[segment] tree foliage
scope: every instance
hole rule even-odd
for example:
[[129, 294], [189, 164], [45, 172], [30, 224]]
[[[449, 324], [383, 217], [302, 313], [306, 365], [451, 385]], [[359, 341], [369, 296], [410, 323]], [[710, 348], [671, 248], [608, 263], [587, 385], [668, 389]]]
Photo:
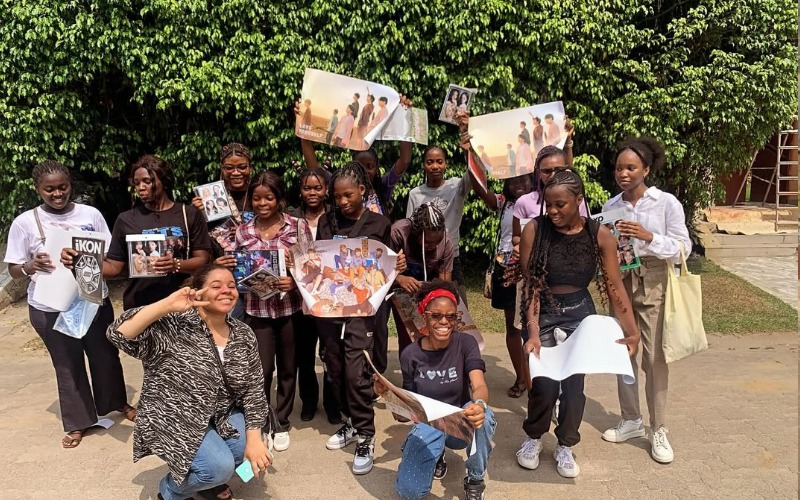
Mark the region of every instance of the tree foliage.
[[[268, 2], [248, 0], [0, 0], [0, 190], [0, 225], [5, 228], [20, 209], [36, 203], [29, 178], [30, 166], [44, 158], [60, 159], [80, 172], [81, 187], [110, 218], [129, 203], [123, 179], [126, 166], [144, 152], [155, 152], [173, 162], [179, 181], [177, 196], [188, 196], [190, 186], [216, 176], [219, 145], [236, 139], [253, 147], [257, 168], [286, 168], [302, 156], [290, 125], [292, 101], [298, 96], [305, 67], [313, 67], [388, 84], [413, 98], [416, 105], [430, 110], [431, 140], [452, 154], [453, 176], [463, 170], [455, 129], [434, 121], [448, 82], [480, 88], [471, 112], [480, 114], [561, 99], [577, 127], [578, 165], [611, 190], [609, 171], [615, 142], [630, 134], [649, 134], [666, 142], [669, 165], [658, 179], [662, 186], [678, 194], [690, 208], [710, 201], [712, 180], [747, 165], [748, 158], [778, 129], [789, 123], [797, 108], [797, 9], [790, 0], [669, 0], [656, 4], [643, 0], [548, 0], [376, 1], [359, 4], [340, 0]], [[465, 209], [462, 249], [479, 249], [492, 241], [493, 221], [479, 200], [471, 200]], [[410, 173], [397, 193], [402, 197], [421, 180], [418, 150]], [[597, 204], [608, 195], [595, 183], [589, 193]], [[396, 148], [388, 145], [384, 165], [388, 166]]]

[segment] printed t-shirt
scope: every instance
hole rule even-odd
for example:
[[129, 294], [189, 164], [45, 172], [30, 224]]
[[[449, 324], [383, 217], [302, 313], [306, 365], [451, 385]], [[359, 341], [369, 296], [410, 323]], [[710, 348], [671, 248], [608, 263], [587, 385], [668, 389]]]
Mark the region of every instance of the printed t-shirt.
[[[44, 251], [44, 245], [41, 239], [34, 215], [34, 210], [37, 211], [46, 237], [49, 228], [58, 228], [66, 230], [95, 231], [111, 236], [107, 224], [99, 211], [93, 207], [76, 203], [71, 211], [63, 214], [52, 214], [39, 207], [33, 210], [28, 210], [14, 219], [9, 231], [7, 248], [4, 261], [10, 264], [22, 264], [33, 259], [38, 252]], [[27, 292], [28, 304], [38, 310], [48, 312], [58, 312], [33, 300], [33, 296], [36, 284], [36, 274], [30, 281]], [[52, 261], [58, 260], [61, 255], [50, 255]], [[107, 297], [107, 288], [104, 287], [104, 297]]]
[[469, 374], [473, 370], [486, 371], [485, 363], [482, 359], [477, 341], [470, 335], [457, 331], [452, 333], [451, 342], [445, 350], [429, 351], [422, 348], [420, 339], [403, 350], [400, 359], [404, 389], [426, 396], [451, 405], [461, 407], [471, 400]]
[[436, 188], [432, 188], [424, 184], [411, 190], [408, 201], [406, 217], [410, 218], [415, 210], [424, 203], [435, 202], [437, 207], [444, 213], [446, 227], [455, 249], [455, 255], [459, 256], [460, 226], [463, 214], [465, 199], [472, 187], [468, 172], [465, 172], [464, 176], [459, 178], [455, 177], [445, 180], [442, 186]]
[[[124, 262], [127, 266], [130, 260], [126, 236], [136, 234], [164, 234], [166, 238], [166, 255], [172, 254], [174, 258], [184, 260], [191, 257], [187, 252], [187, 243], [191, 243], [191, 251], [200, 250], [212, 251], [205, 218], [194, 206], [175, 203], [169, 209], [158, 212], [152, 211], [139, 202], [133, 208], [120, 214], [114, 226], [107, 256], [111, 260]], [[162, 299], [180, 288], [187, 275], [183, 273], [170, 273], [165, 276], [131, 279], [123, 294], [123, 309], [147, 305]], [[186, 209], [187, 230], [183, 214], [184, 205]]]
[[[317, 240], [327, 240], [343, 238], [356, 238], [365, 237], [382, 242], [386, 246], [390, 246], [390, 235], [391, 225], [389, 219], [382, 215], [366, 210], [363, 215], [366, 219], [358, 234], [350, 234], [357, 221], [345, 217], [341, 215], [336, 211], [327, 212], [320, 218], [317, 229]], [[336, 222], [337, 230], [335, 231], [332, 223], [334, 216]]]

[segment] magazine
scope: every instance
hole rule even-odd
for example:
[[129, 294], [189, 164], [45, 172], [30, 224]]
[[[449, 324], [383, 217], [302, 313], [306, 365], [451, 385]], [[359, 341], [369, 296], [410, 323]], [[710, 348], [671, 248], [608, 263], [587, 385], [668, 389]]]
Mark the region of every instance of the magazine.
[[424, 423], [448, 435], [468, 443], [473, 442], [474, 429], [461, 408], [418, 394], [397, 387], [377, 371], [367, 351], [363, 351], [373, 371], [383, 387], [383, 392], [377, 394], [382, 397], [387, 409], [391, 411], [395, 417], [403, 417], [415, 423]]
[[391, 116], [389, 121], [382, 130], [378, 140], [387, 141], [393, 140], [405, 142], [412, 142], [425, 145], [428, 145], [428, 123], [427, 110], [418, 108], [408, 108], [404, 106], [399, 106]]
[[[411, 295], [400, 289], [396, 289], [391, 297], [392, 303], [413, 342], [419, 338], [428, 334], [428, 330], [424, 319], [417, 310], [417, 302]], [[481, 352], [484, 347], [484, 340], [464, 302], [460, 301], [456, 311], [460, 316], [457, 324], [455, 330], [468, 334], [474, 337], [478, 343]]]
[[204, 208], [203, 212], [208, 222], [225, 218], [226, 217], [231, 217], [232, 213], [229, 204], [229, 199], [223, 180], [214, 182], [198, 186], [194, 189], [196, 195], [202, 199]]
[[469, 133], [472, 137], [471, 144], [478, 158], [491, 177], [498, 179], [504, 179], [527, 174], [533, 172], [535, 159], [539, 151], [549, 144], [563, 149], [567, 136], [564, 130], [566, 121], [563, 102], [557, 101], [522, 108], [484, 115], [471, 117], [469, 124]]
[[103, 291], [104, 285], [102, 269], [105, 252], [105, 240], [95, 238], [79, 236], [72, 236], [72, 247], [79, 254], [73, 257], [73, 273], [78, 284], [79, 295], [81, 299], [103, 305]]
[[641, 266], [641, 261], [633, 239], [621, 235], [616, 227], [616, 222], [620, 220], [628, 220], [631, 214], [625, 207], [610, 211], [594, 215], [591, 217], [609, 228], [617, 242], [617, 252], [619, 265], [621, 271], [627, 271]]
[[395, 90], [387, 86], [367, 81], [310, 68], [306, 68], [300, 102], [300, 111], [296, 117], [295, 134], [303, 139], [355, 150], [367, 150], [378, 137], [394, 111], [399, 107], [400, 97]]
[[[209, 235], [213, 240], [217, 242], [223, 251], [231, 251], [236, 250], [236, 232], [239, 226], [231, 216], [228, 219], [209, 231]], [[247, 211], [245, 212], [241, 212], [241, 216], [244, 223], [249, 222], [253, 217], [253, 212]]]
[[129, 265], [129, 277], [134, 278], [140, 278], [162, 276], [165, 274], [156, 272], [153, 268], [154, 263], [163, 255], [165, 249], [166, 239], [166, 235], [159, 233], [154, 234], [137, 234], [127, 235], [126, 239], [128, 247]]
[[239, 282], [242, 287], [247, 291], [257, 294], [260, 299], [264, 300], [282, 292], [275, 287], [280, 278], [279, 275], [268, 269], [260, 269], [246, 277]]
[[[232, 256], [236, 259], [236, 264], [232, 271], [240, 292], [252, 291], [258, 294], [262, 300], [280, 292], [269, 287], [282, 276], [287, 276], [286, 269], [285, 255], [283, 251], [275, 250], [238, 250], [234, 251], [226, 251], [225, 254]], [[259, 271], [267, 271], [274, 279], [262, 273]]]
[[397, 255], [380, 242], [364, 238], [300, 242], [291, 248], [294, 265], [291, 273], [303, 298], [303, 307], [305, 312], [314, 316], [331, 318], [369, 316], [374, 315], [386, 296], [397, 274], [395, 268]]
[[446, 123], [457, 124], [454, 117], [459, 110], [468, 110], [471, 104], [473, 96], [477, 93], [477, 89], [472, 89], [452, 84], [450, 84], [445, 95], [439, 117], [439, 120]]

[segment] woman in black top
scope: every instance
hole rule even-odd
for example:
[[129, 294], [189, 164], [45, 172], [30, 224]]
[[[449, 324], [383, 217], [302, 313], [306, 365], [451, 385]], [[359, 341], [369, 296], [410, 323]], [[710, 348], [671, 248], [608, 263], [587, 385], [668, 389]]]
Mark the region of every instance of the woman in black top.
[[151, 268], [164, 276], [131, 279], [122, 296], [124, 309], [150, 304], [164, 298], [180, 288], [186, 276], [208, 263], [211, 247], [205, 219], [195, 206], [175, 203], [170, 197], [174, 184], [174, 174], [168, 163], [157, 156], [148, 154], [141, 157], [131, 168], [129, 181], [139, 199], [131, 209], [120, 214], [116, 221], [103, 270], [104, 278], [112, 278], [123, 274], [130, 258], [125, 236], [135, 234], [162, 234], [174, 240], [173, 254], [158, 257]]
[[[622, 325], [625, 336], [619, 343], [626, 344], [631, 354], [635, 352], [639, 337], [630, 302], [624, 291], [617, 261], [617, 244], [609, 229], [592, 219], [581, 217], [579, 210], [585, 197], [581, 177], [571, 169], [555, 172], [543, 189], [544, 215], [537, 217], [524, 228], [520, 245], [521, 269], [526, 270], [522, 302], [524, 350], [538, 357], [542, 345], [554, 348], [558, 329], [570, 336], [584, 318], [596, 312], [588, 287], [593, 278], [597, 278], [597, 285], [604, 302], [611, 301], [611, 309]], [[543, 377], [534, 378], [528, 401], [528, 415], [522, 426], [528, 437], [517, 454], [519, 465], [529, 469], [537, 468], [542, 447], [541, 436], [549, 431], [551, 417], [557, 398], [561, 402], [555, 431], [558, 441], [555, 457], [559, 474], [569, 478], [576, 477], [580, 470], [571, 450], [580, 440], [579, 428], [585, 407], [584, 374], [575, 374], [559, 382]], [[598, 267], [601, 271], [602, 279], [597, 274]]]

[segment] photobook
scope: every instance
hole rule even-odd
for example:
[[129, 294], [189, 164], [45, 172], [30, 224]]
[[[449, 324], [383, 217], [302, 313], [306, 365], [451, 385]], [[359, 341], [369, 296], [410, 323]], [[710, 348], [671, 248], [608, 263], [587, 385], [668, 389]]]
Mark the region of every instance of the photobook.
[[104, 283], [102, 269], [105, 252], [105, 240], [92, 237], [72, 236], [72, 248], [78, 253], [73, 258], [73, 271], [78, 287], [80, 299], [103, 305], [103, 289]]
[[615, 224], [621, 220], [628, 220], [630, 216], [629, 212], [625, 207], [610, 211], [594, 215], [591, 217], [610, 229], [617, 243], [617, 257], [621, 272], [637, 268], [641, 266], [641, 261], [633, 239], [626, 236], [621, 235]]
[[161, 277], [166, 274], [154, 271], [154, 263], [166, 252], [166, 235], [160, 233], [156, 234], [134, 234], [125, 236], [128, 247], [129, 277], [134, 278]]
[[284, 251], [280, 250], [238, 250], [234, 251], [225, 251], [226, 255], [233, 256], [237, 261], [233, 269], [233, 274], [240, 292], [250, 292], [255, 293], [263, 300], [281, 292], [274, 287], [281, 276], [287, 276]]
[[206, 218], [209, 222], [232, 216], [232, 212], [229, 203], [229, 198], [223, 181], [214, 182], [198, 186], [194, 190], [196, 195], [201, 198], [204, 207], [203, 212]]

